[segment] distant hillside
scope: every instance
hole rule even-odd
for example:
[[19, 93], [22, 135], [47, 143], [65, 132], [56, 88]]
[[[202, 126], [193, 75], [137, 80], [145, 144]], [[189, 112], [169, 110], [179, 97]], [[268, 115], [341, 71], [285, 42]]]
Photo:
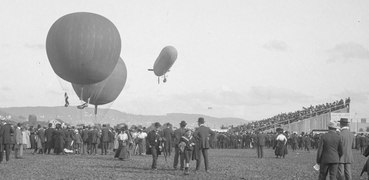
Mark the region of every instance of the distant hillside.
[[148, 126], [155, 122], [166, 123], [168, 122], [172, 124], [176, 127], [178, 127], [181, 120], [187, 121], [188, 126], [193, 127], [197, 126], [197, 117], [204, 117], [207, 125], [212, 128], [219, 128], [223, 125], [227, 126], [234, 125], [234, 126], [244, 124], [249, 122], [239, 118], [218, 118], [197, 114], [170, 113], [165, 115], [138, 115], [121, 112], [117, 110], [111, 109], [99, 109], [96, 118], [94, 115], [94, 108], [87, 108], [83, 110], [80, 110], [75, 107], [67, 107], [69, 108], [61, 107], [10, 107], [8, 108], [0, 108], [0, 115], [11, 115], [13, 121], [20, 122], [27, 121], [28, 116], [31, 114], [36, 115], [38, 121], [48, 121], [52, 119], [60, 119], [64, 121], [73, 125], [80, 124], [107, 123], [114, 125], [121, 123], [125, 123], [129, 125], [139, 125]]

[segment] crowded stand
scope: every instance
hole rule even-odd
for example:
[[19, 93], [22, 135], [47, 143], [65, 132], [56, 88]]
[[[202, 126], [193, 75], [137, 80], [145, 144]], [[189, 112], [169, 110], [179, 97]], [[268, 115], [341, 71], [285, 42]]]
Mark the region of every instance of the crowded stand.
[[276, 115], [272, 117], [257, 121], [255, 121], [241, 127], [242, 129], [247, 130], [253, 130], [257, 129], [266, 130], [272, 128], [276, 125], [282, 125], [299, 121], [308, 118], [316, 116], [341, 109], [347, 107], [349, 107], [350, 101], [350, 97], [349, 97], [344, 100], [342, 99], [335, 101], [331, 103], [320, 104], [315, 106], [304, 107], [300, 110], [294, 111], [296, 112], [283, 113]]

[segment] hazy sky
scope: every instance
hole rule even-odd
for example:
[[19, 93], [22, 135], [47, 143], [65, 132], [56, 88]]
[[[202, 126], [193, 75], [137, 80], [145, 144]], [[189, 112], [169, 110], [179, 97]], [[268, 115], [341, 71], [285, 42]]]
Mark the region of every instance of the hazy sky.
[[[0, 60], [1, 64], [0, 79], [0, 107], [25, 106], [64, 106], [64, 90], [69, 93], [71, 104], [78, 105], [79, 101], [72, 88], [54, 73], [47, 58], [45, 46], [46, 37], [49, 29], [56, 20], [66, 14], [83, 11], [97, 13], [111, 20], [119, 30], [122, 41], [121, 57], [125, 61], [128, 71], [127, 83], [122, 92], [115, 102], [107, 106], [127, 113], [144, 114], [163, 114], [175, 112], [192, 113], [200, 113], [218, 117], [237, 117], [249, 120], [256, 120], [270, 117], [279, 113], [298, 110], [305, 106], [320, 104], [351, 96], [352, 102], [351, 112], [369, 117], [369, 1], [365, 0], [348, 1], [334, 0], [325, 1], [319, 0], [300, 1], [224, 0], [166, 0], [144, 1], [140, 0], [80, 1], [76, 0], [36, 1], [3, 0], [0, 7]], [[176, 47], [178, 58], [168, 75], [168, 82], [159, 84], [153, 72], [148, 72], [163, 47], [169, 45]]]

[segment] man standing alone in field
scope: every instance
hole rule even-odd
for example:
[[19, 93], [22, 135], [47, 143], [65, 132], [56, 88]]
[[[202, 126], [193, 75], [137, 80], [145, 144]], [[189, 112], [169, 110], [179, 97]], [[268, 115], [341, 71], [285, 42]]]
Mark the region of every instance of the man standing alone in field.
[[336, 127], [335, 123], [331, 122], [328, 125], [329, 132], [323, 135], [322, 135], [317, 152], [317, 157], [316, 162], [320, 165], [319, 174], [319, 180], [326, 180], [327, 175], [330, 179], [336, 179], [337, 175], [338, 166], [339, 160], [343, 153], [343, 150], [341, 138], [336, 132]]
[[340, 156], [340, 160], [338, 168], [338, 179], [349, 180], [353, 179], [352, 178], [351, 165], [353, 162], [353, 158], [352, 149], [355, 137], [354, 136], [349, 130], [348, 119], [346, 118], [341, 118], [339, 122], [340, 122], [341, 131], [340, 134], [341, 139], [343, 148], [343, 154], [341, 158]]
[[196, 161], [196, 170], [197, 172], [200, 168], [201, 160], [201, 154], [203, 155], [205, 166], [205, 170], [207, 173], [209, 169], [208, 154], [208, 150], [210, 147], [209, 139], [213, 139], [214, 135], [215, 137], [215, 132], [210, 129], [210, 128], [205, 126], [204, 123], [205, 123], [204, 118], [200, 117], [198, 120], [198, 122], [199, 128], [194, 132], [193, 136], [196, 140], [197, 138], [197, 144], [194, 146], [197, 146], [195, 151]]
[[264, 133], [259, 131], [260, 130], [256, 131], [257, 135], [256, 136], [256, 146], [258, 158], [263, 158], [263, 149], [265, 145], [266, 137]]

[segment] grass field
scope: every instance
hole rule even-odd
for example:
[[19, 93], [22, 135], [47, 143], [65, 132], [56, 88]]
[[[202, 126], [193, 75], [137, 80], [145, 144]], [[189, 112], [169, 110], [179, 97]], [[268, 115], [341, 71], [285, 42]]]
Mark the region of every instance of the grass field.
[[[0, 164], [0, 179], [276, 179], [280, 180], [295, 179], [307, 179], [305, 180], [317, 179], [319, 173], [311, 167], [315, 164], [316, 154], [314, 150], [309, 153], [304, 151], [289, 152], [285, 159], [276, 159], [272, 149], [265, 149], [265, 158], [261, 159], [256, 158], [256, 150], [252, 149], [224, 149], [226, 150], [211, 149], [209, 154], [210, 162], [210, 173], [205, 173], [203, 163], [200, 172], [194, 172], [195, 161], [191, 161], [191, 167], [190, 175], [185, 176], [182, 171], [172, 169], [173, 159], [173, 155], [165, 162], [164, 157], [160, 155], [158, 163], [158, 171], [153, 171], [150, 169], [152, 160], [151, 156], [134, 156], [128, 161], [121, 161], [113, 158], [113, 154], [104, 156], [100, 155], [32, 155], [30, 151], [25, 152], [24, 159], [14, 159], [14, 152], [12, 152], [11, 159], [7, 164]], [[353, 179], [358, 180], [367, 178], [366, 174], [360, 177], [361, 168], [367, 159], [354, 149]]]

